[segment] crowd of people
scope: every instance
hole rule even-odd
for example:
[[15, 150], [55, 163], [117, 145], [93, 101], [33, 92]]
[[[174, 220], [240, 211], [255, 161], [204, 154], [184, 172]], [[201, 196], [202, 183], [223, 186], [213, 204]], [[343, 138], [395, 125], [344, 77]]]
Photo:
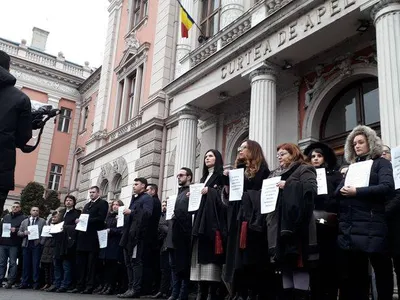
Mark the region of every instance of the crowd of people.
[[[278, 168], [271, 170], [257, 141], [247, 140], [239, 147], [234, 169], [243, 169], [244, 178], [242, 200], [230, 201], [230, 170], [224, 170], [221, 152], [211, 149], [205, 153], [202, 177], [199, 182], [203, 184], [201, 201], [198, 210], [189, 212], [190, 186], [193, 182], [193, 171], [183, 166], [176, 175], [179, 188], [173, 212], [168, 219], [166, 212], [168, 199], [161, 202], [157, 195], [157, 186], [137, 177], [133, 183], [133, 196], [129, 205], [123, 208], [123, 226], [118, 227], [119, 211], [123, 204], [119, 199], [109, 204], [100, 198], [99, 188], [95, 186], [90, 189], [90, 201], [83, 207], [82, 214], [89, 214], [87, 231], [77, 231], [81, 212], [75, 208], [76, 200], [72, 195], [66, 196], [63, 209], [54, 212], [47, 221], [39, 217], [39, 209], [33, 206], [28, 217], [24, 217], [18, 202], [14, 203], [11, 213], [3, 217], [2, 224], [10, 224], [11, 235], [0, 239], [0, 281], [4, 281], [8, 260], [9, 266], [5, 288], [11, 288], [18, 280], [20, 289], [32, 288], [55, 292], [114, 295], [120, 298], [139, 298], [144, 295], [171, 300], [187, 300], [191, 291], [195, 290], [197, 300], [309, 299], [328, 300], [369, 300], [372, 285], [376, 286], [378, 299], [388, 300], [393, 298], [393, 265], [396, 274], [400, 275], [400, 237], [396, 232], [400, 225], [400, 193], [395, 187], [389, 147], [384, 146], [374, 130], [366, 126], [357, 126], [347, 137], [344, 151], [345, 159], [351, 165], [339, 166], [335, 152], [325, 144], [317, 142], [310, 145], [302, 152], [296, 144], [286, 143], [277, 146]], [[361, 188], [345, 184], [346, 172], [352, 164], [371, 160], [369, 183]], [[262, 190], [264, 179], [277, 178], [278, 195], [275, 208], [267, 213], [262, 213]], [[63, 230], [50, 237], [29, 238], [28, 226], [37, 224], [40, 232], [46, 224], [58, 224], [63, 221]], [[318, 192], [318, 168], [326, 174], [326, 192]], [[108, 233], [107, 246], [101, 249], [97, 232], [106, 229]], [[17, 258], [23, 270], [18, 276]]]

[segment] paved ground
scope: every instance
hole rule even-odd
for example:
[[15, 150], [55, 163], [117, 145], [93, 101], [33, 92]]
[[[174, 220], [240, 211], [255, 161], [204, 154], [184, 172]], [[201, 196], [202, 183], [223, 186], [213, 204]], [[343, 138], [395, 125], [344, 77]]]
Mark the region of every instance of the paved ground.
[[[22, 290], [14, 289], [8, 290], [1, 288], [0, 291], [0, 300], [32, 300], [30, 299], [37, 300], [66, 300], [79, 299], [83, 300], [118, 299], [116, 296], [87, 295], [76, 294], [62, 293], [63, 294], [56, 293], [52, 293], [30, 290]], [[148, 300], [150, 298], [139, 298], [144, 300]]]

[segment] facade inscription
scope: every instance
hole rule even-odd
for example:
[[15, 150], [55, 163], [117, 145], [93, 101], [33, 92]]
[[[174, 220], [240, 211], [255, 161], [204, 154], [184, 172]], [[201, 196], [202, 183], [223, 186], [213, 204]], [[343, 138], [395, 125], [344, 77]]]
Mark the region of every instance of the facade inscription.
[[221, 69], [221, 79], [228, 79], [250, 68], [257, 63], [262, 61], [295, 43], [295, 42], [308, 36], [332, 22], [336, 19], [341, 17], [357, 7], [356, 0], [329, 0], [322, 5], [314, 9], [308, 13], [302, 16], [284, 28], [272, 34], [272, 35], [245, 52], [230, 62], [224, 65]]

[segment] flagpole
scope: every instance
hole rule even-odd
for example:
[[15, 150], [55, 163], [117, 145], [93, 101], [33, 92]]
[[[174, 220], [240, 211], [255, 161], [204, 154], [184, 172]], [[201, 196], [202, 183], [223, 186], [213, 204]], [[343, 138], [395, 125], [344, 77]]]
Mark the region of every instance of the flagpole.
[[[208, 38], [204, 33], [202, 30], [194, 20], [193, 18], [193, 22], [195, 25], [199, 30], [201, 34], [205, 39], [206, 41]], [[181, 0], [177, 0], [177, 1], [182, 8], [187, 12], [185, 13], [188, 13], [180, 1]]]

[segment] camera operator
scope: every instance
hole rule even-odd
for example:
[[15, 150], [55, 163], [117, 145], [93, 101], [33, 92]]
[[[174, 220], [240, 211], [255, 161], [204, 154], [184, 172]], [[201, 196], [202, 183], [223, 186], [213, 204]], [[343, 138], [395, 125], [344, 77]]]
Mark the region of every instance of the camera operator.
[[32, 138], [32, 120], [30, 99], [22, 92], [14, 86], [16, 82], [16, 78], [9, 73], [10, 65], [10, 56], [5, 52], [0, 50], [0, 216], [2, 215], [5, 202], [9, 191], [14, 189], [14, 175], [16, 160], [16, 147], [21, 148]]

